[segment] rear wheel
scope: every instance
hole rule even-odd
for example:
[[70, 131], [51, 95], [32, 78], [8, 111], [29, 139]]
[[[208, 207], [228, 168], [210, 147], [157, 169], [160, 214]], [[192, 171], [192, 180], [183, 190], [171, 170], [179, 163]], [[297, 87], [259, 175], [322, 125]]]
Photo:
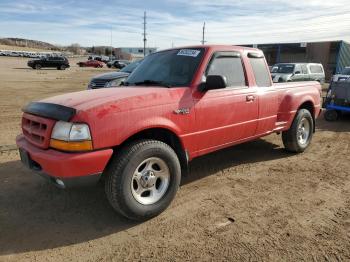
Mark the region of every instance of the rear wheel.
[[115, 210], [124, 216], [134, 220], [144, 220], [156, 216], [166, 209], [175, 196], [179, 186], [181, 177], [181, 170], [179, 161], [177, 156], [173, 149], [165, 143], [154, 140], [141, 140], [133, 143], [121, 150], [119, 154], [115, 155], [108, 166], [105, 173], [106, 177], [105, 186], [106, 193], [109, 201]]
[[314, 127], [314, 122], [311, 114], [308, 110], [304, 109], [300, 109], [297, 113], [289, 130], [283, 132], [282, 135], [283, 144], [288, 151], [296, 153], [300, 153], [304, 151], [309, 145], [312, 139]]
[[64, 65], [62, 65], [58, 68], [61, 70], [65, 70], [66, 68], [66, 66]]
[[36, 69], [38, 70], [42, 68], [41, 64], [36, 64], [35, 66], [35, 70]]

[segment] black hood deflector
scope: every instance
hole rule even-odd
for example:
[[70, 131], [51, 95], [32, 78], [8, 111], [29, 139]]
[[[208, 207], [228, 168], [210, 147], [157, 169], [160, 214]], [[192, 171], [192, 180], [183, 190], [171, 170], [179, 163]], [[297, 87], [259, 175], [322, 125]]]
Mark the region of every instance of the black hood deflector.
[[40, 102], [32, 102], [25, 106], [22, 110], [23, 112], [39, 116], [56, 120], [69, 121], [76, 113], [76, 109], [57, 104]]

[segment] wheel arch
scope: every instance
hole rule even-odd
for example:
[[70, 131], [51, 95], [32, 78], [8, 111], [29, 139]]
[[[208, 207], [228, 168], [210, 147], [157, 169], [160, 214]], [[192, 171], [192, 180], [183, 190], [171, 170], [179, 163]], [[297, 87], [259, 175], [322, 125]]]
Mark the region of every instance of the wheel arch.
[[188, 169], [188, 154], [181, 139], [174, 131], [164, 127], [150, 127], [152, 128], [147, 128], [139, 131], [133, 134], [127, 138], [119, 145], [114, 148], [117, 151], [127, 145], [134, 141], [144, 139], [150, 139], [157, 140], [163, 142], [167, 144], [174, 150], [178, 157], [180, 162], [182, 171], [187, 173]]
[[307, 100], [305, 101], [299, 106], [297, 111], [302, 110], [300, 109], [305, 109], [309, 111], [312, 116], [313, 122], [313, 132], [315, 132], [315, 123], [316, 125], [315, 116], [315, 109], [314, 104], [311, 100]]

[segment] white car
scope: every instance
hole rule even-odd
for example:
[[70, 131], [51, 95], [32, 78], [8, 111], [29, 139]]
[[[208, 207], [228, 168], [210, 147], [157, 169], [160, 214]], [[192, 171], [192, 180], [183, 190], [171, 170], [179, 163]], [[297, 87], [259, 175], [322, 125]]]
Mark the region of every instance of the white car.
[[271, 75], [273, 82], [285, 82], [306, 81], [319, 81], [322, 85], [325, 81], [325, 73], [322, 64], [316, 63], [278, 63], [273, 66], [271, 70]]
[[345, 67], [340, 74], [337, 74], [333, 76], [332, 80], [333, 82], [344, 81], [350, 80], [350, 67]]

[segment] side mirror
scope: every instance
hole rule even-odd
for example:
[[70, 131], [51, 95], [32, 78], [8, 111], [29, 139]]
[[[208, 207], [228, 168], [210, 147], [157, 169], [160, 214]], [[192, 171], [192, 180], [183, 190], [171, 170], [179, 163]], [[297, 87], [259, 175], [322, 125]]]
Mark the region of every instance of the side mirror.
[[201, 85], [201, 91], [206, 91], [210, 90], [221, 89], [226, 88], [227, 84], [226, 77], [225, 77], [221, 75], [210, 75], [206, 77], [206, 82]]
[[293, 74], [298, 75], [296, 74], [301, 74], [301, 72], [299, 71], [297, 71]]

